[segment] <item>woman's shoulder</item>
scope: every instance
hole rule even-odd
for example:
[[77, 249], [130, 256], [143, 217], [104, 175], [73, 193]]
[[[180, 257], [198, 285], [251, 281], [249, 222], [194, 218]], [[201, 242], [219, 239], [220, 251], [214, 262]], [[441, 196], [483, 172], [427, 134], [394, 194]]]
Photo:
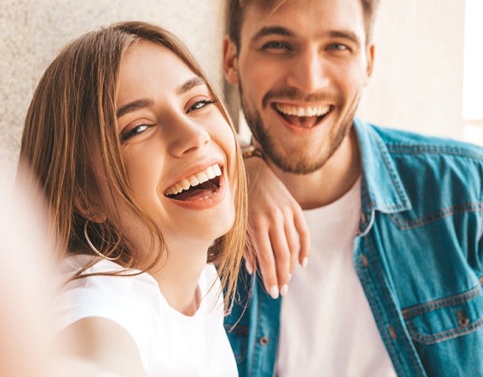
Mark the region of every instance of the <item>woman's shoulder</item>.
[[[84, 254], [78, 254], [69, 256], [63, 259], [60, 265], [60, 269], [61, 279], [66, 282], [64, 290], [70, 290], [85, 287], [101, 286], [106, 288], [117, 289], [136, 289], [140, 288], [150, 290], [157, 290], [157, 283], [149, 274], [135, 269], [127, 269], [112, 261]], [[81, 272], [81, 277], [75, 277]]]
[[91, 266], [84, 271], [82, 277], [72, 278], [92, 261], [92, 257], [87, 255], [76, 255], [67, 257], [62, 261], [61, 268], [62, 279], [66, 282], [59, 292], [58, 299], [58, 313], [70, 323], [81, 318], [96, 316], [114, 319], [118, 322], [129, 322], [137, 316], [151, 317], [157, 314], [160, 298], [157, 284], [151, 276], [138, 270], [125, 269], [121, 266], [111, 261], [99, 259]]
[[[115, 322], [126, 330], [135, 341], [139, 348], [143, 350], [150, 347], [152, 334], [156, 331], [160, 320], [160, 305], [161, 299], [157, 284], [151, 276], [138, 270], [129, 270], [111, 261], [98, 259], [96, 263], [84, 271], [85, 276], [67, 281], [60, 291], [57, 297], [56, 314], [58, 321], [58, 332], [82, 319], [89, 318], [103, 318]], [[62, 262], [61, 269], [64, 279], [68, 279], [77, 273], [92, 261], [92, 257], [87, 255], [76, 255], [65, 258]]]
[[89, 255], [85, 254], [71, 254], [65, 257], [64, 257], [60, 264], [60, 270], [63, 275], [75, 274], [86, 266], [92, 264], [86, 271], [86, 272], [90, 274], [95, 273], [104, 273], [121, 272], [126, 269], [121, 266], [113, 261]]

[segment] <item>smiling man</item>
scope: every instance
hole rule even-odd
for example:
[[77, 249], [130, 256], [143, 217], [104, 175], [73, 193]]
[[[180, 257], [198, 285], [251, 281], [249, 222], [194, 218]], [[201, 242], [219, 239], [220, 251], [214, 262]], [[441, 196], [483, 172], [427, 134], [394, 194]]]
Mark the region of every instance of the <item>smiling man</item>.
[[[359, 121], [355, 116], [361, 95], [371, 76], [375, 50], [371, 35], [378, 0], [229, 0], [228, 34], [224, 46], [224, 67], [227, 80], [238, 87], [244, 114], [253, 134], [254, 157], [247, 160], [251, 189], [251, 235], [262, 275], [241, 278], [239, 285], [240, 302], [226, 322], [241, 376], [340, 376], [363, 377], [418, 376], [483, 376], [483, 294], [482, 192], [483, 149], [467, 144], [382, 128]], [[255, 260], [246, 255], [247, 273], [253, 273]], [[310, 262], [306, 260], [308, 242], [312, 244]], [[295, 267], [297, 259], [306, 268]]]

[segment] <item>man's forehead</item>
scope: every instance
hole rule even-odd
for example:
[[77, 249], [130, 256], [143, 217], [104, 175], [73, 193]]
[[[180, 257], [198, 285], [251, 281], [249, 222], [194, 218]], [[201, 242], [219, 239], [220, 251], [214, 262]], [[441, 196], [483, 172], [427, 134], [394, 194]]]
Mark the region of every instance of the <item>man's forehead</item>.
[[360, 0], [274, 0], [265, 1], [256, 0], [248, 2], [244, 12], [244, 18], [241, 28], [241, 34], [251, 39], [259, 35], [267, 35], [269, 31], [280, 31], [275, 34], [296, 36], [305, 32], [322, 35], [327, 35], [331, 30], [340, 30], [349, 31], [353, 34], [359, 35], [358, 39], [365, 40], [365, 33], [363, 12]]
[[[249, 0], [245, 2], [244, 11], [245, 17], [248, 10], [253, 14], [260, 14], [265, 15], [274, 13], [282, 7], [290, 3], [290, 0]], [[306, 1], [306, 2], [308, 6], [308, 1]]]
[[345, 7], [348, 9], [352, 8], [359, 10], [362, 15], [363, 11], [362, 0], [249, 0], [243, 1], [241, 1], [245, 22], [247, 19], [247, 12], [254, 16], [258, 15], [263, 16], [272, 16], [282, 12], [288, 8], [308, 9], [308, 10], [316, 8], [324, 7], [328, 10], [341, 6]]

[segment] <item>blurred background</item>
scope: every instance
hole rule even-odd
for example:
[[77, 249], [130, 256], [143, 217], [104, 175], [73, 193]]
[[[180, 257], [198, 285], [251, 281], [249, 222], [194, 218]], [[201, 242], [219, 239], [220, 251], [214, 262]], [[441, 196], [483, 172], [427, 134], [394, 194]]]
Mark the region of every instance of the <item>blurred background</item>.
[[[381, 7], [377, 18], [375, 31], [376, 57], [374, 74], [361, 103], [359, 116], [365, 120], [382, 125], [471, 141], [483, 145], [483, 21], [483, 0], [381, 0]], [[221, 63], [221, 52], [224, 27], [225, 0], [13, 0], [0, 0], [0, 117], [0, 170], [4, 172], [2, 180], [9, 180], [14, 176], [24, 118], [32, 94], [40, 75], [62, 46], [84, 32], [121, 20], [136, 19], [157, 23], [178, 35], [189, 47], [220, 91], [225, 91], [227, 99], [236, 104], [232, 91], [224, 87]], [[239, 118], [236, 109], [234, 115]]]

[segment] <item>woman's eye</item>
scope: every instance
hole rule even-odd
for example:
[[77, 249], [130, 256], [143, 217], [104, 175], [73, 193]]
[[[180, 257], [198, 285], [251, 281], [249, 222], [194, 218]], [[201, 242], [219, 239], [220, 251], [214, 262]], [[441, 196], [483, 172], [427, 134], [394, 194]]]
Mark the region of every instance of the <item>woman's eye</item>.
[[215, 101], [211, 99], [205, 98], [204, 99], [198, 100], [192, 105], [188, 108], [187, 113], [204, 108], [205, 107], [208, 105], [215, 103]]
[[152, 126], [154, 125], [145, 124], [141, 124], [129, 129], [126, 131], [121, 133], [120, 138], [121, 143], [125, 142], [132, 137], [142, 133]]

